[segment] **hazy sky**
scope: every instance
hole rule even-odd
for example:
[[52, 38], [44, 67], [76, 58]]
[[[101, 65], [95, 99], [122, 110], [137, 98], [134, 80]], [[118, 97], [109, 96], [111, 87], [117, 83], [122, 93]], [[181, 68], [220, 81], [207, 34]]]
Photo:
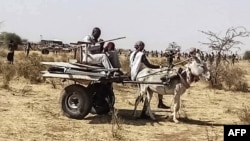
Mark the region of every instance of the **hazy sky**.
[[[0, 31], [14, 32], [30, 41], [39, 41], [42, 34], [43, 39], [60, 39], [67, 43], [79, 41], [85, 36], [91, 33], [93, 27], [100, 27], [102, 31], [101, 37], [105, 40], [123, 36], [126, 36], [126, 39], [116, 41], [116, 47], [121, 48], [128, 48], [133, 49], [133, 45], [138, 40], [143, 40], [146, 44], [146, 49], [151, 50], [164, 50], [170, 42], [176, 42], [181, 46], [183, 51], [191, 47], [206, 48], [200, 45], [199, 41], [204, 42], [208, 41], [205, 35], [198, 31], [201, 30], [207, 31], [210, 30], [217, 33], [222, 32], [230, 27], [243, 26], [250, 30], [250, 0], [0, 0], [0, 21], [4, 21], [0, 28]], [[241, 46], [243, 51], [250, 47], [250, 38], [238, 39], [246, 44]]]

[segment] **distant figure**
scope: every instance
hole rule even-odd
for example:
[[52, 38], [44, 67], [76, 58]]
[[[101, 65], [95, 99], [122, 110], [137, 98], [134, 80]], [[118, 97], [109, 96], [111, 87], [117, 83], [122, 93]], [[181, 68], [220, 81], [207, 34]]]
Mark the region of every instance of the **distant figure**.
[[177, 52], [177, 61], [181, 61], [180, 57], [181, 59], [181, 53], [179, 52]]
[[28, 43], [25, 49], [26, 53], [26, 56], [30, 55], [29, 54], [30, 49], [32, 49], [31, 45], [32, 44]]
[[10, 64], [13, 64], [14, 60], [14, 51], [15, 49], [13, 40], [10, 40], [8, 47], [9, 51], [7, 55], [7, 59]]
[[230, 65], [234, 65], [236, 57], [236, 55], [234, 53], [232, 56], [232, 64]]
[[222, 53], [218, 52], [216, 58], [215, 62], [216, 60], [215, 64], [216, 62], [216, 66], [217, 66], [220, 64], [221, 60], [221, 54]]
[[170, 69], [173, 68], [173, 59], [175, 58], [174, 54], [175, 54], [172, 50], [167, 54], [167, 58], [168, 66]]

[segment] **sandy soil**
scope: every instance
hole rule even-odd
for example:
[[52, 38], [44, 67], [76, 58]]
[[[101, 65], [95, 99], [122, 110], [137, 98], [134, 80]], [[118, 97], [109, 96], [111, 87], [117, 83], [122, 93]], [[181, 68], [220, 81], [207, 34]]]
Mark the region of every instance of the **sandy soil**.
[[[89, 114], [84, 120], [76, 120], [67, 118], [61, 113], [59, 101], [61, 89], [70, 82], [58, 83], [54, 89], [50, 83], [34, 84], [30, 84], [25, 79], [16, 79], [11, 82], [9, 91], [0, 87], [0, 140], [5, 141], [19, 140], [28, 141], [61, 140], [59, 141], [108, 140], [129, 140], [133, 141], [158, 140], [175, 141], [179, 140], [186, 141], [206, 141], [223, 140], [223, 125], [228, 124], [243, 124], [238, 117], [238, 112], [243, 108], [243, 104], [250, 106], [250, 93], [233, 92], [220, 90], [210, 90], [205, 82], [197, 82], [181, 97], [182, 101], [182, 107], [180, 113], [180, 123], [177, 124], [165, 118], [165, 114], [170, 115], [170, 110], [162, 110], [157, 108], [157, 95], [155, 95], [151, 105], [158, 119], [157, 121], [133, 118], [132, 115], [133, 105], [136, 95], [137, 89], [128, 85], [115, 84], [115, 88], [116, 102], [115, 106], [118, 110], [119, 121], [121, 128], [117, 129], [115, 125], [111, 123], [111, 115], [100, 115], [98, 116]], [[247, 78], [250, 82], [250, 69], [246, 68], [249, 65], [247, 62], [238, 64], [245, 67], [248, 72]], [[164, 102], [169, 105], [171, 104], [172, 96], [164, 96]], [[142, 104], [141, 103], [137, 114], [141, 113], [140, 112]]]

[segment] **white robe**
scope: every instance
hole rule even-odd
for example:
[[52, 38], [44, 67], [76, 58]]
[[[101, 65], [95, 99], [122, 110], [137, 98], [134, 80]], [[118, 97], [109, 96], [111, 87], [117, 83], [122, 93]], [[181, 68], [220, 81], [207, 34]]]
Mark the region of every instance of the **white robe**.
[[[111, 63], [106, 55], [106, 54], [103, 53], [93, 54], [90, 52], [89, 51], [87, 55], [84, 51], [83, 53], [83, 60], [81, 60], [85, 63], [94, 64], [101, 64], [105, 67], [104, 68], [108, 69], [112, 69], [113, 67]], [[86, 36], [83, 40], [83, 41], [87, 42], [90, 42], [94, 44], [95, 43], [94, 41], [94, 37], [91, 35]], [[87, 63], [86, 61], [87, 59]]]
[[[131, 53], [130, 57], [130, 61], [131, 75], [131, 80], [135, 81], [138, 73], [143, 69], [143, 63], [141, 63], [141, 60], [144, 53], [139, 51], [136, 55], [134, 54], [136, 53], [136, 51], [135, 51]], [[134, 55], [136, 56], [134, 58]]]

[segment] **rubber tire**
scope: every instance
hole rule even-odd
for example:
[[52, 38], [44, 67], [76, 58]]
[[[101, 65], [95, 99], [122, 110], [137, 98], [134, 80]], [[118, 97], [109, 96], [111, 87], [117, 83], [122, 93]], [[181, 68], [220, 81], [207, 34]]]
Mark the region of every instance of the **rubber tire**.
[[41, 53], [42, 51], [42, 54], [49, 54], [49, 50], [47, 49], [42, 49]]
[[[74, 85], [70, 85], [63, 89], [61, 97], [60, 103], [61, 101], [61, 108], [63, 112], [64, 115], [70, 118], [77, 119], [84, 119], [84, 117], [88, 115], [91, 109], [92, 105], [92, 97], [87, 93], [87, 89], [83, 86], [78, 84], [72, 84]], [[80, 102], [80, 103], [77, 109], [74, 109], [68, 106], [70, 105], [66, 104], [68, 103], [68, 98], [74, 93], [72, 92], [76, 92], [75, 94], [78, 98]]]

